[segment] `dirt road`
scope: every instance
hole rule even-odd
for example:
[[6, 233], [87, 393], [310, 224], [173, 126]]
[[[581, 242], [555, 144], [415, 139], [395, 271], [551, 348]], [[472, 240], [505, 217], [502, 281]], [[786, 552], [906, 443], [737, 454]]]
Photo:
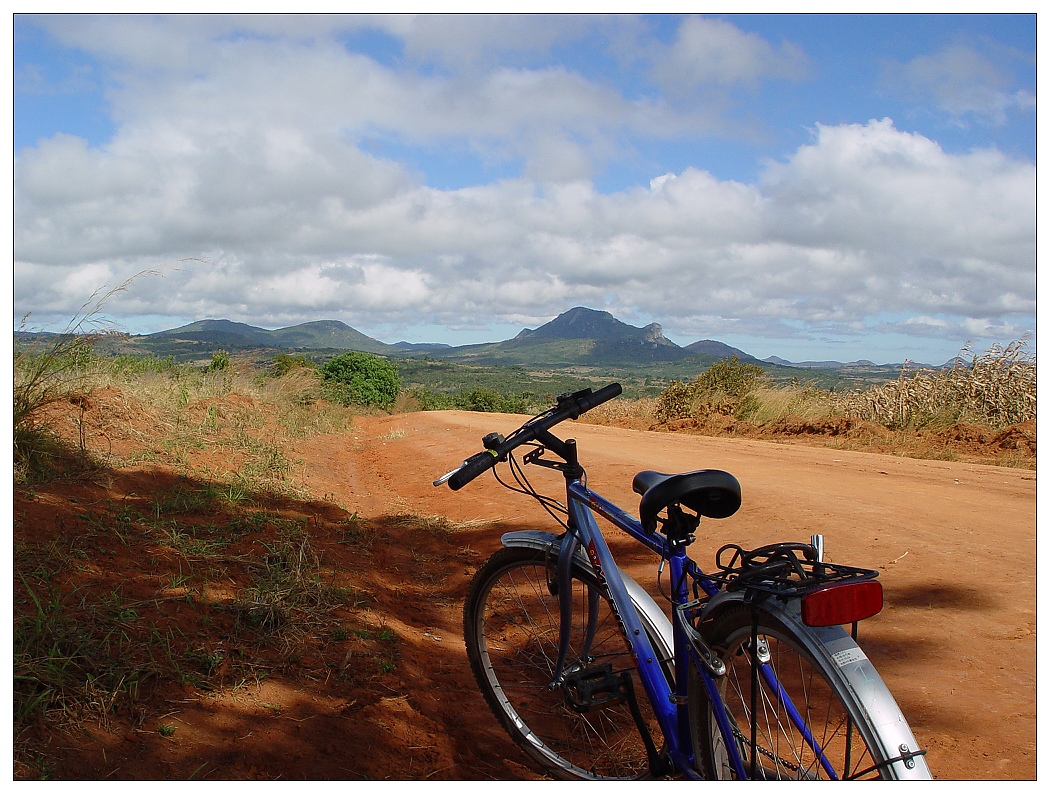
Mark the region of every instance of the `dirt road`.
[[[88, 702], [80, 719], [25, 721], [16, 740], [16, 779], [449, 780], [532, 779], [537, 775], [498, 726], [472, 679], [463, 645], [460, 611], [470, 578], [508, 530], [553, 527], [550, 517], [531, 499], [507, 492], [487, 474], [457, 493], [430, 482], [478, 449], [483, 433], [513, 431], [522, 417], [441, 411], [354, 419], [353, 430], [286, 441], [297, 497], [254, 495], [245, 502], [210, 496], [244, 464], [243, 442], [223, 440], [262, 414], [248, 397], [233, 395], [192, 406], [190, 424], [221, 420], [207, 443], [183, 444], [175, 462], [162, 462], [149, 412], [129, 409], [118, 391], [101, 390], [66, 406], [79, 422], [56, 422], [93, 453], [116, 456], [116, 465], [91, 479], [50, 482], [15, 490], [15, 549], [34, 588], [66, 594], [58, 626], [115, 627], [135, 638], [130, 649], [167, 654], [171, 668], [142, 656], [145, 686], [100, 713]], [[727, 540], [749, 547], [824, 534], [828, 559], [880, 570], [887, 607], [861, 626], [861, 643], [899, 701], [937, 777], [951, 779], [1034, 779], [1036, 775], [1036, 481], [1034, 471], [756, 441], [569, 424], [561, 428], [578, 439], [591, 486], [629, 510], [638, 507], [630, 480], [643, 467], [669, 472], [718, 467], [734, 473], [743, 485], [743, 507], [728, 520], [704, 520], [691, 553], [703, 567]], [[305, 541], [308, 532], [318, 581], [348, 596], [323, 610], [303, 632], [258, 626], [248, 609], [282, 543]], [[609, 542], [622, 565], [655, 595], [655, 558], [612, 528]], [[558, 474], [541, 469], [529, 473], [539, 490], [557, 496], [563, 487]], [[31, 596], [21, 591], [22, 626], [34, 626]]]
[[[829, 560], [879, 569], [886, 596], [885, 611], [862, 625], [861, 642], [902, 706], [937, 777], [960, 779], [1033, 779], [1036, 772], [1035, 698], [1036, 626], [1035, 474], [1029, 471], [749, 441], [635, 431], [579, 424], [569, 430], [578, 440], [591, 486], [626, 508], [638, 506], [630, 485], [634, 472], [646, 467], [668, 472], [717, 467], [734, 473], [742, 484], [744, 504], [737, 514], [723, 521], [705, 520], [691, 553], [702, 565], [728, 539], [749, 547], [823, 533]], [[430, 482], [480, 447], [479, 438], [488, 431], [510, 432], [521, 419], [493, 414], [435, 412], [360, 419], [352, 433], [314, 438], [302, 450], [307, 488], [369, 518], [407, 512], [442, 515], [458, 521], [490, 520], [491, 532], [474, 529], [463, 540], [481, 560], [497, 547], [499, 534], [511, 526], [547, 527], [550, 521], [538, 506], [501, 488], [488, 474], [456, 494]], [[655, 582], [653, 559], [614, 535], [611, 544], [631, 574], [648, 588]], [[442, 610], [444, 649], [467, 665], [455, 608]], [[540, 471], [533, 482], [556, 494], [558, 475]], [[485, 724], [486, 752], [501, 748]], [[474, 717], [485, 722], [487, 713], [470, 703]]]

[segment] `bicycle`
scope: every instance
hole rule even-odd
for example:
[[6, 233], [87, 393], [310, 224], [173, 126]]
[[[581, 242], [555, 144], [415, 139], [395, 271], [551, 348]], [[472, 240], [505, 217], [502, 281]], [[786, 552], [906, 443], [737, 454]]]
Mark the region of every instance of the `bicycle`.
[[[741, 504], [740, 483], [728, 472], [711, 469], [675, 474], [641, 471], [632, 484], [641, 497], [638, 519], [589, 488], [574, 439], [559, 440], [550, 429], [621, 394], [619, 383], [594, 391], [587, 389], [560, 396], [555, 406], [529, 420], [507, 437], [493, 432], [482, 438], [484, 449], [433, 483], [457, 490], [499, 463], [507, 463], [517, 486], [495, 477], [504, 486], [538, 500], [565, 530], [559, 534], [532, 529], [504, 534], [501, 548], [474, 575], [464, 602], [464, 632], [470, 666], [489, 707], [517, 745], [548, 774], [561, 779], [636, 779], [674, 776], [689, 779], [931, 778], [924, 755], [895, 700], [856, 641], [858, 622], [882, 610], [882, 590], [875, 571], [823, 561], [823, 538], [814, 535], [808, 543], [778, 543], [751, 550], [729, 543], [716, 553], [716, 573], [705, 573], [686, 553], [702, 518], [723, 519], [735, 513]], [[595, 512], [660, 556], [657, 584], [668, 567], [670, 618], [644, 589], [617, 566], [595, 518]], [[525, 477], [524, 464], [561, 471], [566, 483], [566, 503], [538, 493]], [[520, 463], [512, 452], [524, 444], [529, 448]]]

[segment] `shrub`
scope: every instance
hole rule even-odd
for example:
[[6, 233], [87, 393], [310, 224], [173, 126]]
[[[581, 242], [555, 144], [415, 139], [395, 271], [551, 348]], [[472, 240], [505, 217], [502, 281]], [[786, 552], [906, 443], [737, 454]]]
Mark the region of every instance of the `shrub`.
[[400, 381], [396, 368], [386, 359], [355, 351], [348, 351], [325, 362], [318, 370], [325, 383], [327, 396], [344, 405], [361, 405], [387, 408], [393, 404], [400, 392]]
[[220, 349], [212, 354], [211, 361], [207, 368], [207, 372], [212, 372], [225, 370], [229, 368], [231, 361], [229, 353], [224, 350]]
[[712, 365], [692, 382], [673, 381], [657, 400], [656, 417], [662, 421], [688, 417], [701, 417], [713, 413], [741, 416], [756, 409], [755, 390], [769, 380], [767, 373], [757, 364], [742, 362], [734, 355]]
[[415, 399], [419, 410], [425, 411], [442, 410], [464, 410], [468, 411], [523, 414], [534, 413], [547, 405], [543, 404], [538, 410], [536, 395], [527, 392], [520, 394], [507, 394], [488, 387], [477, 387], [451, 395], [434, 392], [426, 388], [417, 386], [412, 388], [409, 393]]
[[128, 377], [146, 374], [173, 374], [177, 373], [179, 366], [171, 355], [161, 358], [151, 353], [144, 355], [118, 355], [105, 360], [104, 364], [107, 371], [115, 377]]
[[457, 407], [466, 410], [478, 412], [519, 413], [527, 413], [529, 408], [527, 399], [528, 395], [515, 396], [504, 394], [492, 388], [479, 387], [460, 394], [456, 399]]
[[300, 354], [295, 355], [283, 353], [277, 353], [274, 356], [266, 372], [267, 377], [278, 378], [296, 369], [305, 368], [309, 369], [313, 368], [313, 364], [304, 355]]
[[437, 393], [421, 386], [417, 386], [410, 389], [410, 394], [416, 401], [418, 405], [418, 409], [422, 411], [430, 411], [454, 409], [458, 407], [454, 398], [447, 395]]

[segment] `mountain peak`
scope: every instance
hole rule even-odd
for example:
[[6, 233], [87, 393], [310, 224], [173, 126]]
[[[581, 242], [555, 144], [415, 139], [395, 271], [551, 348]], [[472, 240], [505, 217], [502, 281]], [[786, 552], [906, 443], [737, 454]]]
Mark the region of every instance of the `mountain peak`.
[[598, 339], [608, 341], [636, 340], [663, 345], [672, 345], [663, 335], [661, 326], [655, 322], [641, 329], [616, 319], [610, 312], [582, 307], [574, 307], [542, 326], [534, 330], [525, 329], [516, 338], [551, 339]]
[[654, 322], [642, 329], [645, 333], [645, 340], [660, 344], [673, 344], [663, 336], [662, 327], [659, 323]]

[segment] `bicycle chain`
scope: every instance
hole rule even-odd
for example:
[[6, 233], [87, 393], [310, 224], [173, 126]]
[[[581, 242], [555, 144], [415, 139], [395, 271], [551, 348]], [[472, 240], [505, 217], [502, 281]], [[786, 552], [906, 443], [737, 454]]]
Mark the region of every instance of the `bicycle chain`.
[[[755, 749], [758, 753], [765, 756], [777, 765], [783, 766], [796, 773], [800, 773], [804, 770], [799, 766], [780, 758], [768, 750], [755, 744]], [[746, 746], [750, 746], [751, 742], [740, 733], [739, 728], [733, 727], [734, 738], [741, 742]]]

